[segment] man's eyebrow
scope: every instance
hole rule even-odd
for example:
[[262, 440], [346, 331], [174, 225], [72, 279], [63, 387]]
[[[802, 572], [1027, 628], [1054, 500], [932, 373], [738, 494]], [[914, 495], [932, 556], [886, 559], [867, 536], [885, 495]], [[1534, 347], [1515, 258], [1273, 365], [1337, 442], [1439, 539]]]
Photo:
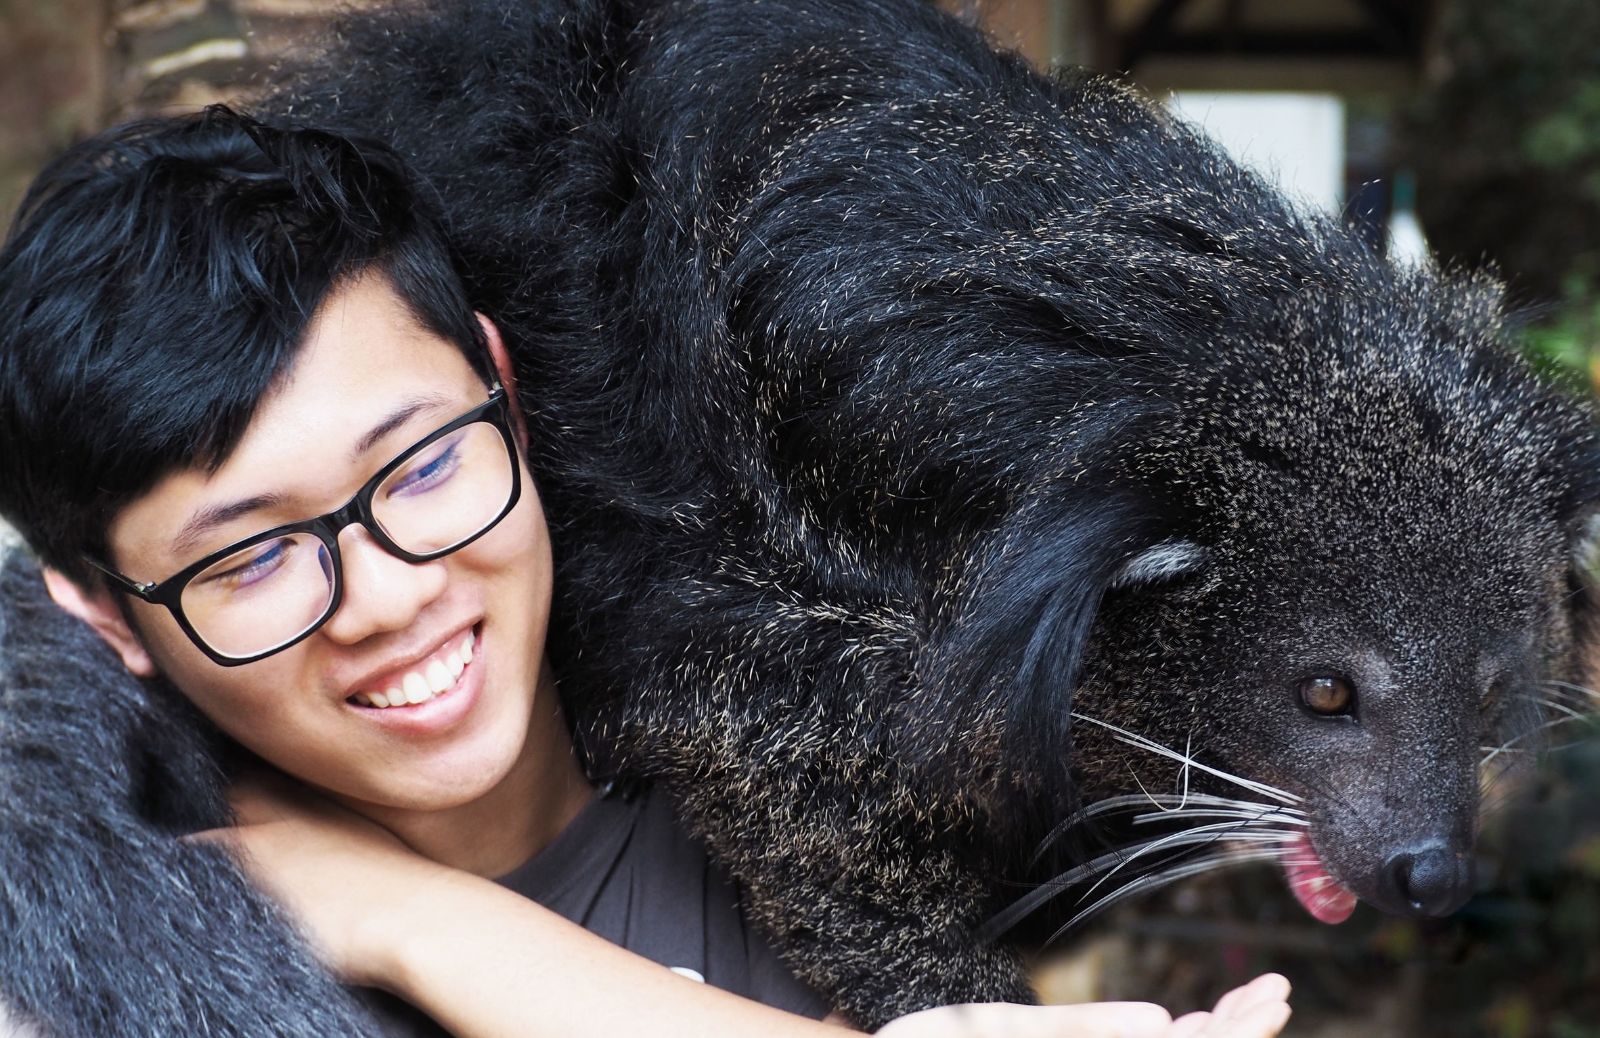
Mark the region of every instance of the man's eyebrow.
[[[203, 508], [189, 519], [172, 541], [171, 552], [178, 557], [185, 555], [204, 534], [217, 527], [256, 511], [283, 506], [286, 499], [282, 494], [268, 493], [225, 504]], [[351, 451], [351, 460], [358, 460], [386, 436], [424, 410], [449, 406], [454, 401], [444, 394], [428, 393], [409, 398], [367, 432]]]
[[352, 460], [358, 460], [387, 435], [404, 424], [422, 410], [444, 407], [452, 403], [451, 398], [442, 394], [422, 394], [408, 399], [377, 424], [360, 439], [351, 453]]
[[277, 507], [283, 504], [284, 498], [278, 494], [265, 494], [229, 503], [207, 507], [192, 515], [172, 541], [171, 552], [176, 557], [183, 557], [204, 534], [217, 527], [258, 510]]

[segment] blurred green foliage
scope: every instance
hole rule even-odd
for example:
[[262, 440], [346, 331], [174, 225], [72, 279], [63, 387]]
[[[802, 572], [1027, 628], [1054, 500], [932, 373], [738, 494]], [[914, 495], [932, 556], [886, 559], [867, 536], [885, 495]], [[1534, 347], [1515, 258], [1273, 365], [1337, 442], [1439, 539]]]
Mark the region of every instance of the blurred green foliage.
[[1525, 309], [1520, 339], [1536, 365], [1565, 384], [1591, 391], [1600, 390], [1600, 44], [1600, 4], [1592, 0], [1451, 0], [1443, 5], [1438, 51], [1422, 91], [1411, 106], [1404, 130], [1403, 162], [1417, 172], [1419, 213], [1433, 245], [1448, 263], [1492, 264], [1509, 284], [1512, 307]]
[[1524, 150], [1531, 161], [1540, 166], [1560, 172], [1576, 170], [1582, 173], [1580, 186], [1591, 196], [1600, 197], [1600, 174], [1595, 171], [1595, 160], [1600, 151], [1600, 82], [1578, 81], [1570, 92], [1568, 99], [1554, 110], [1545, 113], [1530, 125], [1523, 136]]
[[1600, 293], [1594, 280], [1579, 272], [1569, 276], [1560, 302], [1522, 327], [1519, 336], [1521, 346], [1538, 369], [1558, 382], [1582, 391], [1600, 393]]
[[1511, 283], [1515, 298], [1545, 303], [1569, 297], [1574, 277], [1586, 287], [1579, 295], [1591, 299], [1600, 280], [1600, 45], [1600, 4], [1590, 0], [1452, 0], [1443, 6], [1438, 50], [1424, 88], [1410, 108], [1404, 135], [1404, 163], [1418, 172], [1420, 216], [1434, 246], [1446, 257], [1469, 263], [1491, 259]]

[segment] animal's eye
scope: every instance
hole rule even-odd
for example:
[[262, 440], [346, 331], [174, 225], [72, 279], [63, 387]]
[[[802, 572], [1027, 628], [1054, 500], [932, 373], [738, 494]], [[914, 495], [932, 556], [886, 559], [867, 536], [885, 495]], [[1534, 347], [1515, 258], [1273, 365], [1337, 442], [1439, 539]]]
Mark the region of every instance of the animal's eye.
[[1322, 716], [1345, 716], [1354, 713], [1356, 693], [1352, 684], [1344, 678], [1330, 675], [1318, 675], [1301, 680], [1298, 690], [1301, 702], [1309, 711]]

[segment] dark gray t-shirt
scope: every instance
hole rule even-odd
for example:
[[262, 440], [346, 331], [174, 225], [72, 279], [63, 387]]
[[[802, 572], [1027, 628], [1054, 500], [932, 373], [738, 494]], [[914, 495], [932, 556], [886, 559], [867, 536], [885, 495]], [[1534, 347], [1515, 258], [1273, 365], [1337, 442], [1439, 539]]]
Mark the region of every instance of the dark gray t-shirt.
[[[676, 824], [668, 798], [648, 790], [634, 797], [596, 796], [543, 852], [498, 882], [619, 945], [656, 962], [720, 988], [793, 1013], [821, 1019], [829, 1010], [822, 999], [795, 979], [763, 939], [744, 922], [738, 888]], [[362, 990], [357, 992], [380, 1020], [386, 1038], [438, 1038], [447, 1034], [418, 1010], [381, 992]]]

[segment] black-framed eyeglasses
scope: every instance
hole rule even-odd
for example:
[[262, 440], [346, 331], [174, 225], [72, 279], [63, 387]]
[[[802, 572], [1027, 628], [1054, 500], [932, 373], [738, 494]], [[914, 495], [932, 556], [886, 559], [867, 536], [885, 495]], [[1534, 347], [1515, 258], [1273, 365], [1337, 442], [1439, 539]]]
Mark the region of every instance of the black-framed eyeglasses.
[[505, 391], [495, 384], [487, 400], [423, 438], [384, 466], [341, 507], [324, 515], [272, 528], [215, 551], [161, 582], [136, 582], [92, 557], [87, 559], [122, 591], [168, 609], [182, 629], [209, 658], [226, 667], [262, 660], [307, 638], [332, 616], [342, 602], [343, 582], [338, 536], [350, 524], [360, 524], [387, 552], [410, 563], [423, 563], [454, 552], [485, 534], [512, 510], [521, 496], [518, 457]]

